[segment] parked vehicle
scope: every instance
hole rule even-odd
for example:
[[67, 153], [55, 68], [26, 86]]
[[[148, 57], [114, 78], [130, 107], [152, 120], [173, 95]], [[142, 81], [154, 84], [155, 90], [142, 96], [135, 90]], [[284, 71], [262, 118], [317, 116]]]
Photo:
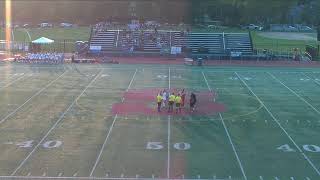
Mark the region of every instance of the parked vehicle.
[[41, 23], [40, 22], [39, 27], [44, 28], [49, 28], [53, 27], [53, 24], [45, 22], [46, 23]]
[[248, 25], [243, 27], [244, 29], [255, 30], [261, 31], [264, 29], [262, 28], [264, 27], [260, 26], [254, 24], [250, 24]]
[[73, 25], [74, 24], [70, 23], [62, 22], [64, 23], [60, 23], [60, 27], [69, 28], [73, 27]]

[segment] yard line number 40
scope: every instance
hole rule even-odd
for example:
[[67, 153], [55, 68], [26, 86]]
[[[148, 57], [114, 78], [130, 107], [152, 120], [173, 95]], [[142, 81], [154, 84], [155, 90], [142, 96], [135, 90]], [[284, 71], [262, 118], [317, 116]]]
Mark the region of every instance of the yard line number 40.
[[[42, 147], [48, 149], [57, 148], [61, 146], [62, 144], [62, 142], [57, 140], [49, 140], [51, 141], [47, 141], [42, 144]], [[34, 146], [34, 140], [31, 140], [27, 141], [21, 142], [14, 144], [21, 148], [30, 148]]]
[[[304, 150], [308, 152], [316, 153], [320, 153], [320, 147], [316, 145], [304, 145], [302, 146], [303, 150]], [[296, 150], [292, 148], [287, 144], [283, 144], [285, 145], [282, 145], [278, 147], [277, 148], [277, 149], [282, 151], [285, 152], [296, 152]]]

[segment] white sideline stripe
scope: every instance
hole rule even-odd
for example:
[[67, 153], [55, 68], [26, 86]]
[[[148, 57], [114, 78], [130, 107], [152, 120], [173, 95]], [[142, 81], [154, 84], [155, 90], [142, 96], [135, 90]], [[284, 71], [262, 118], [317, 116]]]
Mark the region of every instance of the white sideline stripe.
[[16, 173], [25, 163], [32, 155], [48, 136], [51, 132], [54, 128], [55, 129], [58, 124], [62, 121], [64, 117], [70, 110], [74, 105], [81, 97], [92, 83], [99, 77], [102, 72], [102, 69], [97, 76], [93, 79], [90, 82], [85, 88], [78, 96], [61, 115], [57, 121], [55, 123], [45, 135], [38, 143], [28, 155], [19, 165], [13, 172], [11, 175], [15, 175]]
[[312, 78], [304, 73], [302, 73], [303, 75], [310, 79], [312, 79], [313, 82], [319, 85], [320, 85], [320, 83], [313, 78]]
[[[92, 177], [93, 174], [101, 158], [101, 156], [103, 152], [108, 141], [110, 135], [117, 119], [118, 115], [116, 114], [110, 127], [104, 142], [101, 148], [97, 157], [94, 165], [91, 171], [89, 176]], [[126, 88], [126, 92], [128, 92], [130, 88], [137, 73], [137, 69], [136, 68], [135, 72], [132, 77], [127, 89]], [[122, 98], [122, 102], [124, 102], [124, 98]]]
[[59, 77], [52, 81], [43, 88], [37, 92], [27, 99], [27, 101], [26, 101], [17, 108], [2, 119], [0, 120], [0, 124], [2, 124], [4, 122], [10, 117], [15, 114], [23, 107], [34, 98], [40, 94], [50, 86], [56, 81], [60, 79], [67, 71], [66, 71], [59, 76]]
[[[228, 137], [230, 143], [232, 147], [233, 151], [235, 155], [239, 166], [241, 170], [243, 176], [245, 180], [247, 180], [246, 174], [243, 167], [240, 159], [237, 152], [235, 147], [233, 143], [230, 135], [228, 130], [226, 126], [223, 118], [220, 112], [219, 114], [220, 118], [223, 125], [226, 133]], [[211, 93], [212, 91], [212, 90], [207, 80], [206, 81], [206, 77], [203, 71], [202, 72], [203, 78], [205, 79], [207, 86], [210, 91]]]
[[295, 146], [298, 150], [304, 157], [316, 172], [319, 176], [320, 174], [320, 172], [319, 171], [308, 157], [304, 154], [302, 150], [293, 139], [283, 127], [278, 120], [271, 112], [262, 101], [252, 90], [247, 84], [239, 75], [236, 71], [235, 73], [239, 78], [242, 82], [247, 88], [256, 98], [261, 104], [272, 118], [277, 125], [278, 123], [278, 125], [287, 136], [290, 140]]
[[26, 76], [26, 74], [24, 74], [24, 75], [16, 79], [5, 85], [1, 87], [0, 88], [1, 89], [2, 89], [6, 88], [10, 86], [16, 82], [20, 80]]
[[[130, 180], [137, 180], [137, 178], [135, 177], [128, 177], [124, 178], [118, 177], [72, 177], [62, 177], [64, 176], [59, 177], [55, 177], [45, 176], [46, 177], [40, 176], [0, 176], [0, 179], [68, 179], [85, 180], [125, 180], [123, 179]], [[181, 180], [181, 178], [174, 179], [162, 178], [143, 178], [139, 177], [139, 180]], [[193, 179], [183, 179], [186, 180], [200, 180], [195, 178]], [[229, 180], [227, 179], [214, 179], [217, 180]], [[211, 179], [199, 179], [202, 180], [213, 180]]]
[[228, 138], [233, 150], [239, 165], [242, 173], [245, 180], [247, 180], [246, 174], [243, 167], [240, 159], [237, 152], [235, 147], [233, 143], [230, 135], [228, 130], [226, 126], [223, 118], [220, 112], [219, 115], [221, 119], [221, 121], [224, 127], [226, 133], [228, 137]]
[[320, 111], [317, 109], [311, 104], [303, 98], [290, 88], [287, 86], [280, 80], [273, 75], [274, 74], [268, 73], [270, 76], [281, 84], [291, 92], [295, 95], [301, 100], [304, 102], [316, 112], [319, 114], [320, 114]]

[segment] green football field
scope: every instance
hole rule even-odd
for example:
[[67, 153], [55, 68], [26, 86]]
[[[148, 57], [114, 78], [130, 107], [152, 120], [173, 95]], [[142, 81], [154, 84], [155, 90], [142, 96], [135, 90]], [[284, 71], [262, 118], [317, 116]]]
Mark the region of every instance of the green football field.
[[[319, 139], [320, 121], [320, 69], [236, 67], [190, 67], [179, 65], [77, 65], [73, 64], [57, 66], [6, 64], [0, 65], [0, 179], [165, 179], [286, 180], [320, 180], [320, 143]], [[112, 105], [126, 101], [124, 94], [134, 90], [144, 90], [153, 88], [168, 89], [186, 89], [187, 93], [212, 91], [217, 96], [206, 100], [225, 105], [225, 111], [208, 114], [198, 114], [178, 115], [174, 113], [167, 115], [154, 114], [124, 115], [112, 113]], [[153, 101], [144, 103], [156, 107]], [[198, 106], [203, 102], [199, 99]]]

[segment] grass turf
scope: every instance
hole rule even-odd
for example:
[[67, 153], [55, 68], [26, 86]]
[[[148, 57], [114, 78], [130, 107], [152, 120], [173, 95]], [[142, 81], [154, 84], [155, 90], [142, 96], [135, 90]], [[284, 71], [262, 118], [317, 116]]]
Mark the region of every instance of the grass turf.
[[[318, 96], [320, 73], [317, 69], [271, 68], [224, 68], [172, 66], [161, 66], [157, 68], [146, 65], [103, 65], [104, 69], [96, 65], [38, 66], [3, 64], [0, 68], [2, 76], [0, 77], [1, 87], [16, 80], [12, 85], [1, 89], [3, 95], [0, 102], [1, 119], [6, 119], [0, 125], [1, 130], [0, 143], [0, 176], [12, 175], [16, 176], [87, 177], [91, 176], [106, 178], [116, 177], [165, 178], [190, 178], [210, 179], [214, 178], [225, 179], [245, 179], [244, 175], [249, 179], [318, 179], [319, 158], [320, 148], [318, 142], [320, 102]], [[217, 101], [226, 105], [228, 111], [221, 113], [223, 120], [218, 115], [206, 116], [127, 116], [112, 116], [110, 110], [113, 103], [121, 102], [122, 96], [126, 89], [169, 88], [204, 90], [208, 90], [208, 86], [218, 94]], [[167, 78], [158, 78], [158, 75], [167, 75]], [[60, 77], [64, 70], [68, 71]], [[85, 88], [85, 93], [81, 94]], [[52, 81], [51, 85], [46, 87]]]

